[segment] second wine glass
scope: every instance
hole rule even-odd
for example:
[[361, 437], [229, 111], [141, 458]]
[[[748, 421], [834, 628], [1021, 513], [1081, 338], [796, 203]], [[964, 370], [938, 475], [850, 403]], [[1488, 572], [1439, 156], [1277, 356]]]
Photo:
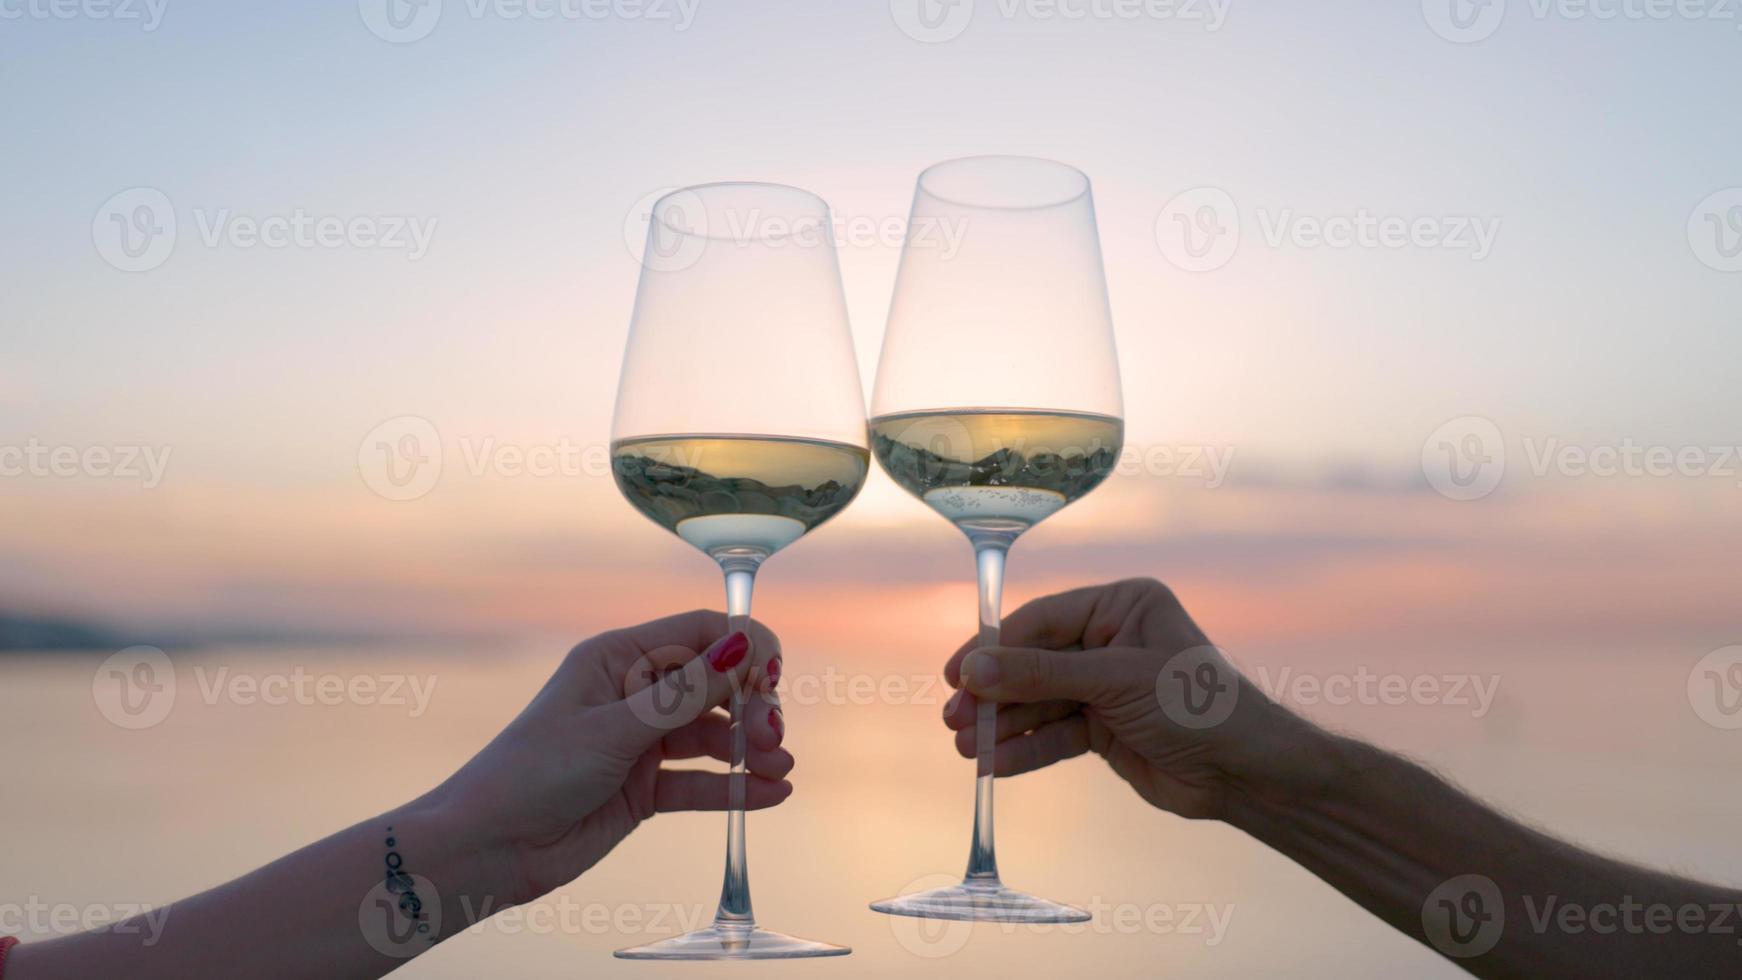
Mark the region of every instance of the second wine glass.
[[[1076, 168], [1033, 157], [985, 156], [948, 161], [924, 170], [918, 181], [873, 395], [871, 438], [873, 452], [892, 479], [965, 532], [977, 558], [981, 647], [998, 645], [1006, 554], [1021, 534], [1100, 484], [1119, 460], [1123, 435], [1121, 386], [1089, 180]], [[962, 883], [872, 903], [879, 912], [931, 918], [1031, 922], [1077, 922], [1091, 917], [1083, 910], [1011, 889], [1001, 882], [995, 854], [993, 808], [997, 705], [983, 701], [977, 705], [977, 767], [974, 828], [966, 874]]]

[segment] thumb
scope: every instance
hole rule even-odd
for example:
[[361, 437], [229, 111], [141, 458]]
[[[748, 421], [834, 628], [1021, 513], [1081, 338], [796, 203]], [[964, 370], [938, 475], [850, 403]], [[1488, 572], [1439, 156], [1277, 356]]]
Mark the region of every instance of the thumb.
[[1124, 699], [1134, 689], [1154, 687], [1153, 671], [1145, 677], [1141, 662], [1142, 651], [1126, 648], [1104, 648], [1075, 651], [1057, 651], [1034, 648], [990, 647], [971, 652], [962, 664], [963, 685], [971, 694], [993, 701], [1010, 702], [1067, 699], [1096, 705]]
[[702, 655], [683, 650], [688, 660], [652, 674], [650, 683], [635, 684], [625, 698], [599, 707], [592, 712], [600, 744], [625, 759], [634, 759], [655, 746], [667, 735], [697, 720], [704, 713], [726, 702], [745, 682], [752, 658], [746, 655], [751, 647], [748, 636], [740, 631], [719, 640]]

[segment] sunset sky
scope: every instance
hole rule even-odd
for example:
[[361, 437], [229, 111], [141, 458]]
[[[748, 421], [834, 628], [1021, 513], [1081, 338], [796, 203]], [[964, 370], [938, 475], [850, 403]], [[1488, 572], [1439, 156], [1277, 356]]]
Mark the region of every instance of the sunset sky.
[[[170, 2], [158, 24], [22, 17], [0, 35], [11, 90], [3, 136], [5, 307], [0, 329], [0, 447], [141, 447], [168, 456], [160, 480], [27, 472], [0, 477], [0, 608], [77, 616], [145, 632], [578, 633], [719, 599], [709, 564], [635, 514], [616, 494], [602, 457], [637, 273], [638, 215], [661, 188], [726, 178], [790, 182], [826, 197], [847, 232], [840, 258], [865, 388], [872, 379], [913, 179], [927, 163], [974, 152], [1028, 153], [1070, 161], [1092, 177], [1122, 363], [1130, 450], [1120, 476], [1023, 542], [1011, 569], [1012, 594], [1148, 573], [1176, 583], [1216, 634], [1235, 638], [1456, 630], [1513, 633], [1687, 633], [1695, 647], [1737, 629], [1733, 586], [1742, 567], [1742, 462], [1719, 451], [1741, 442], [1742, 276], [1725, 265], [1742, 222], [1742, 134], [1727, 124], [1742, 73], [1736, 24], [1711, 20], [1577, 19], [1517, 4], [1491, 36], [1464, 44], [1438, 35], [1420, 4], [1230, 7], [1219, 25], [1177, 17], [1065, 20], [982, 2], [958, 37], [930, 44], [903, 33], [904, 4], [701, 3], [689, 24], [647, 16], [531, 19], [499, 5], [449, 1], [427, 36], [401, 43], [378, 36], [363, 4], [265, 6]], [[878, 474], [854, 509], [768, 566], [761, 611], [819, 624], [854, 615], [879, 636], [917, 617], [970, 625], [967, 549], [955, 534]], [[1479, 500], [1449, 500], [1423, 467], [1444, 422], [1491, 422], [1507, 458], [1504, 479]], [[427, 494], [393, 501], [372, 490], [368, 444], [410, 416], [432, 426], [443, 458]], [[400, 223], [427, 236], [409, 247], [252, 244], [235, 223], [301, 216]], [[145, 272], [115, 267], [111, 202], [134, 187], [157, 191], [174, 207], [174, 250]], [[1171, 217], [1182, 196], [1234, 203], [1239, 244], [1216, 269], [1187, 271]], [[1698, 474], [1595, 476], [1542, 457], [1564, 446], [1697, 450]], [[1314, 245], [1313, 230], [1363, 218], [1429, 222], [1439, 245]], [[573, 463], [554, 475], [515, 472], [516, 452]]]

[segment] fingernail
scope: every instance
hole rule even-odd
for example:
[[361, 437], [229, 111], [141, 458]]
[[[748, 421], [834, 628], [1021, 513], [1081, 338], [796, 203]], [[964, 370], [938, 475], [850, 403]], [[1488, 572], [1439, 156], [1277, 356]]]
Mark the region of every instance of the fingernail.
[[963, 693], [961, 690], [957, 690], [947, 701], [942, 713], [945, 718], [950, 717], [955, 711], [961, 700]]
[[778, 739], [784, 737], [784, 723], [779, 709], [770, 709], [768, 716], [768, 722], [771, 728], [775, 733]]
[[765, 670], [768, 687], [772, 688], [777, 685], [781, 672], [781, 660], [777, 658], [770, 660]]
[[964, 664], [965, 671], [977, 687], [985, 688], [995, 685], [999, 682], [1000, 673], [997, 662], [990, 654], [977, 651], [967, 657]]
[[748, 635], [741, 631], [737, 631], [717, 641], [706, 651], [705, 656], [712, 669], [722, 673], [730, 670], [742, 661], [749, 648]]

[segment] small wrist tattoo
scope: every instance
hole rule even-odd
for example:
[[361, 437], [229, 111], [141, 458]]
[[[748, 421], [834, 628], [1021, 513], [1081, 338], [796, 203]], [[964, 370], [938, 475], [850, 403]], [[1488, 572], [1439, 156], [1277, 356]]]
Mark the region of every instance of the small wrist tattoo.
[[387, 849], [384, 859], [384, 882], [389, 895], [397, 896], [397, 909], [414, 923], [416, 933], [429, 944], [437, 943], [437, 937], [431, 926], [431, 917], [425, 914], [425, 902], [416, 889], [414, 877], [404, 869], [404, 858], [397, 849], [398, 843], [393, 826], [386, 826], [385, 845]]

